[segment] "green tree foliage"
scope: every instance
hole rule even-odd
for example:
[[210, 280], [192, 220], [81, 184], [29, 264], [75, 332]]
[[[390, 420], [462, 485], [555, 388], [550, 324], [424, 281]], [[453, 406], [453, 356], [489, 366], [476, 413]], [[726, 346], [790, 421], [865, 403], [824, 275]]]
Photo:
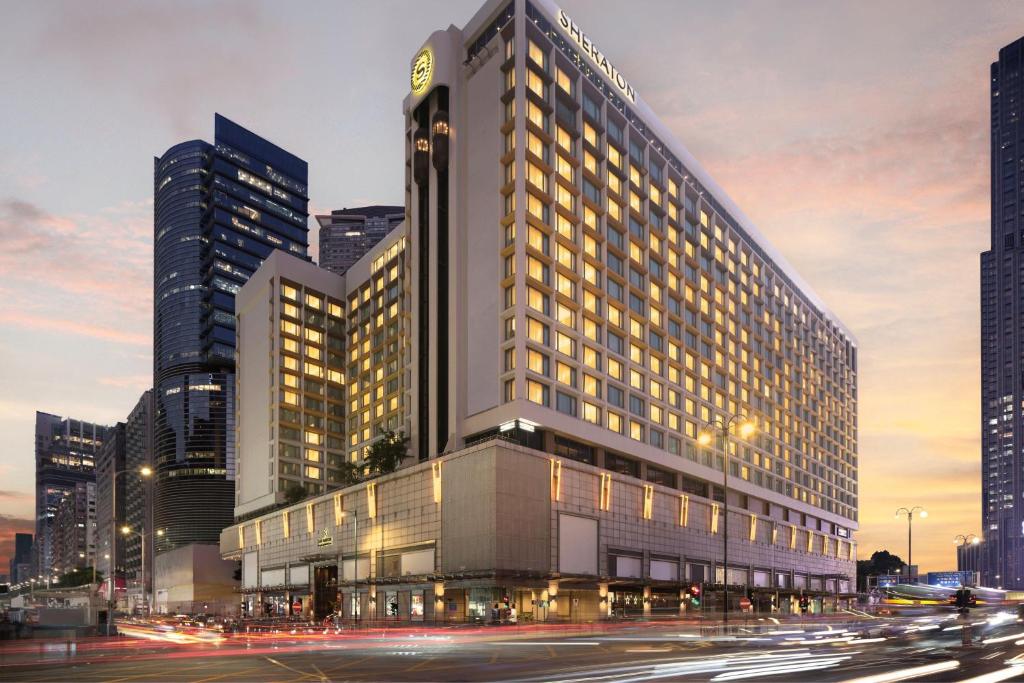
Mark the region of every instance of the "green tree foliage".
[[858, 589], [862, 591], [867, 591], [867, 577], [872, 575], [893, 574], [904, 566], [902, 559], [886, 550], [882, 550], [874, 552], [869, 560], [861, 560], [857, 561], [857, 581]]
[[[62, 588], [73, 587], [93, 584], [93, 569], [89, 567], [87, 568], [77, 568], [62, 575], [55, 586]], [[97, 583], [102, 583], [104, 577], [102, 572], [97, 571], [95, 575]]]
[[299, 484], [290, 484], [285, 491], [285, 498], [284, 505], [289, 506], [293, 505], [303, 500], [307, 496], [305, 488]]
[[408, 455], [408, 437], [400, 433], [388, 431], [370, 446], [366, 459], [366, 468], [370, 477], [388, 474], [397, 470], [401, 463]]

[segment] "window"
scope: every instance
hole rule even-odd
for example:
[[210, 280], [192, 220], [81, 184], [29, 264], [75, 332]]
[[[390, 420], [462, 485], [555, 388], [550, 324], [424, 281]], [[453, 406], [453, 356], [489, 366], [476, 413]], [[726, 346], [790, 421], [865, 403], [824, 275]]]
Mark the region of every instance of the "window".
[[535, 342], [547, 346], [549, 343], [549, 331], [548, 326], [532, 318], [527, 317], [528, 333], [528, 338]]
[[549, 406], [549, 388], [545, 385], [539, 382], [532, 380], [527, 380], [527, 397], [529, 401], [545, 406]]
[[568, 386], [575, 387], [576, 381], [575, 369], [571, 366], [558, 360], [556, 364], [556, 375], [557, 381]]
[[527, 73], [526, 86], [535, 94], [542, 99], [546, 99], [546, 90], [543, 78], [532, 69], [528, 68]]
[[559, 88], [571, 95], [573, 91], [573, 82], [569, 75], [560, 68], [556, 67], [556, 82]]
[[547, 56], [543, 49], [530, 39], [528, 42], [528, 55], [530, 59], [534, 61], [537, 65], [546, 70], [547, 66]]
[[549, 360], [547, 356], [533, 349], [527, 349], [527, 364], [529, 369], [534, 372], [545, 376], [549, 376]]
[[560, 392], [556, 392], [556, 410], [569, 415], [576, 416], [577, 412], [577, 401], [575, 397], [569, 395], [559, 391]]
[[528, 306], [533, 309], [546, 315], [549, 315], [549, 296], [532, 286], [527, 286], [528, 300]]
[[557, 332], [557, 350], [563, 354], [571, 357], [575, 357], [575, 340], [571, 337], [561, 332]]

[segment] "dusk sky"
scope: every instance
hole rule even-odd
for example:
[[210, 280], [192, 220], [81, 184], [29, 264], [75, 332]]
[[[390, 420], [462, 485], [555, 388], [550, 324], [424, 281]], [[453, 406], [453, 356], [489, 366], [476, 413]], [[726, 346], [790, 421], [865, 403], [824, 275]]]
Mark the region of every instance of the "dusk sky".
[[[953, 536], [980, 532], [978, 266], [989, 232], [988, 70], [999, 48], [1024, 34], [1024, 4], [1016, 2], [630, 2], [563, 0], [563, 5], [670, 128], [857, 336], [860, 350], [860, 556], [884, 547], [906, 559], [906, 524], [892, 518], [899, 506], [924, 505], [931, 515], [916, 525], [915, 559], [925, 570], [954, 569]], [[152, 379], [152, 158], [183, 139], [212, 139], [214, 112], [220, 112], [309, 161], [311, 214], [367, 203], [401, 204], [403, 193], [402, 100], [408, 90], [408, 61], [431, 31], [467, 21], [482, 1], [269, 3], [3, 2], [0, 26], [0, 513], [0, 561], [6, 563], [10, 530], [31, 530], [33, 507], [33, 423], [36, 409], [108, 424], [123, 420]]]

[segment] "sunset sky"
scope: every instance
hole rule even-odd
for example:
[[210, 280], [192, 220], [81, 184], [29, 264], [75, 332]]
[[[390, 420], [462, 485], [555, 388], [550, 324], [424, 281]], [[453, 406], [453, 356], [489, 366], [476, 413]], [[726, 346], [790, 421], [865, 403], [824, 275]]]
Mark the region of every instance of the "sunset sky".
[[[915, 525], [915, 559], [925, 570], [954, 569], [953, 536], [980, 532], [978, 262], [988, 242], [988, 69], [999, 48], [1024, 34], [1024, 4], [1013, 2], [634, 2], [562, 0], [566, 9], [655, 111], [857, 336], [860, 350], [860, 555], [885, 548], [906, 558], [906, 524], [892, 518], [899, 506], [924, 505], [931, 515]], [[33, 528], [33, 422], [36, 409], [103, 423], [122, 421], [151, 381], [152, 253], [152, 158], [180, 140], [212, 137], [214, 112], [220, 112], [309, 161], [311, 213], [368, 203], [401, 204], [403, 193], [402, 99], [408, 90], [408, 61], [431, 31], [467, 21], [483, 0], [351, 3], [342, 1], [293, 3], [211, 2], [1, 2], [0, 40], [0, 434], [0, 573], [5, 571], [10, 531]]]

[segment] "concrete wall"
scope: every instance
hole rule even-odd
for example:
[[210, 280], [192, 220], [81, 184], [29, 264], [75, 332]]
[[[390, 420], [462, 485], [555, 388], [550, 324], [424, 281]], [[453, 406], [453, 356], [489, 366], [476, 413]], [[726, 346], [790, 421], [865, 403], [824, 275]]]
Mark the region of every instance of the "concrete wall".
[[[720, 517], [718, 534], [711, 531], [712, 500], [690, 495], [687, 524], [680, 524], [680, 491], [623, 475], [611, 474], [612, 496], [610, 510], [599, 510], [600, 479], [608, 470], [562, 459], [560, 500], [552, 501], [551, 456], [512, 444], [492, 441], [459, 451], [441, 459], [442, 501], [433, 501], [433, 462], [418, 464], [377, 480], [378, 518], [369, 519], [365, 484], [338, 492], [346, 515], [338, 525], [334, 517], [334, 493], [311, 500], [315, 522], [312, 533], [307, 529], [305, 503], [292, 508], [289, 537], [284, 538], [281, 511], [245, 523], [241, 546], [237, 526], [224, 530], [220, 552], [229, 558], [256, 551], [260, 570], [313, 561], [336, 563], [340, 557], [353, 558], [356, 514], [359, 520], [359, 557], [372, 559], [370, 579], [377, 577], [377, 553], [436, 544], [435, 562], [438, 575], [480, 572], [556, 577], [559, 570], [559, 513], [596, 519], [598, 570], [591, 580], [614, 578], [615, 568], [608, 558], [617, 552], [641, 557], [641, 583], [650, 575], [651, 559], [677, 563], [679, 584], [689, 579], [689, 565], [706, 565], [705, 580], [712, 580], [711, 568], [721, 562], [724, 522]], [[754, 571], [776, 571], [792, 577], [799, 575], [855, 575], [854, 561], [848, 558], [849, 546], [844, 543], [842, 556], [836, 557], [836, 538], [829, 535], [829, 555], [822, 554], [822, 534], [814, 531], [812, 551], [807, 552], [807, 529], [798, 528], [796, 549], [789, 548], [792, 525], [779, 521], [777, 538], [772, 538], [772, 519], [758, 514], [755, 539], [749, 539], [751, 511], [734, 507], [730, 513], [730, 563], [737, 583], [753, 583]], [[653, 504], [650, 520], [643, 517], [644, 485], [652, 486]], [[404, 583], [429, 586], [433, 578], [413, 577]], [[260, 544], [254, 530], [260, 522]]]
[[238, 596], [235, 590], [238, 584], [234, 577], [238, 562], [222, 559], [217, 545], [191, 544], [157, 555], [154, 564], [154, 610], [159, 613], [199, 613], [203, 612], [222, 613], [232, 613], [237, 610]]

